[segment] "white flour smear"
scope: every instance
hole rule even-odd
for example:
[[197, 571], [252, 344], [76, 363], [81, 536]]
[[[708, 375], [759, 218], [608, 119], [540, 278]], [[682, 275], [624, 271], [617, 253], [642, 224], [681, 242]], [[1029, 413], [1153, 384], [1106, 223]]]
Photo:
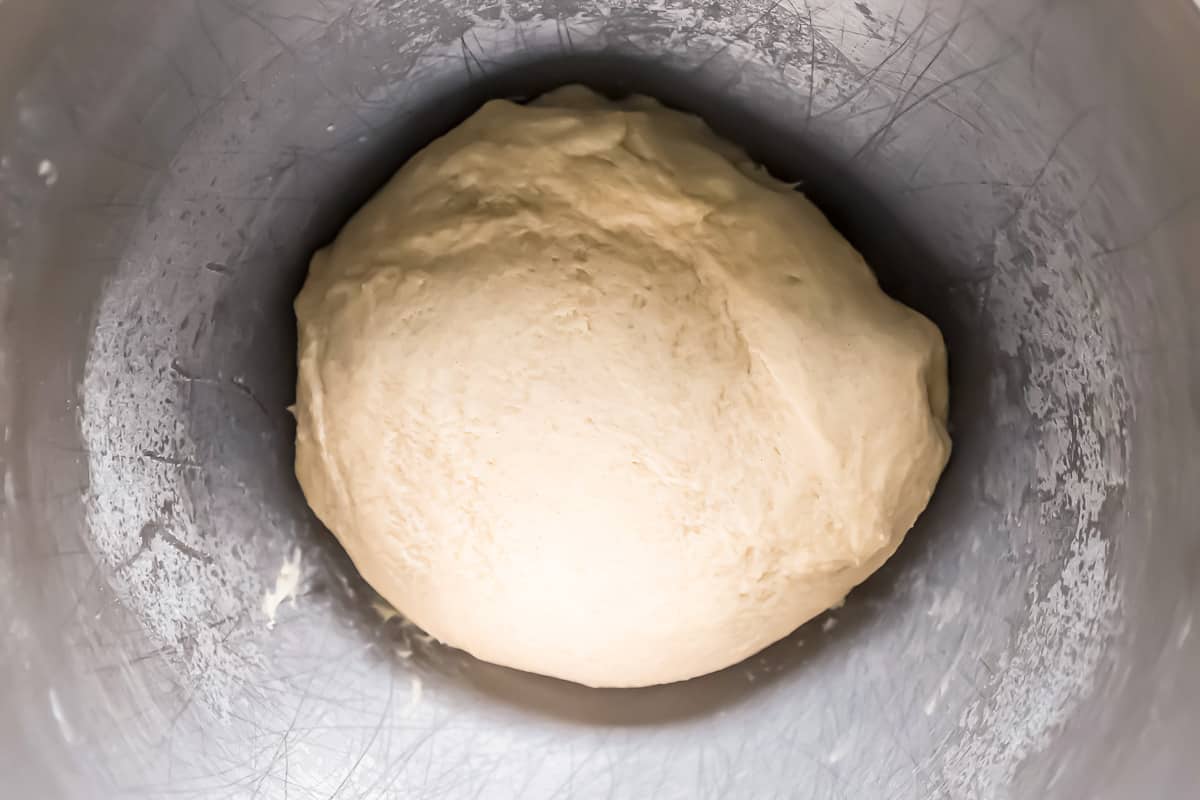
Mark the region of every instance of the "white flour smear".
[[279, 607], [284, 601], [290, 600], [294, 605], [302, 574], [301, 564], [302, 558], [302, 551], [297, 547], [291, 556], [284, 561], [277, 575], [274, 588], [264, 595], [261, 606], [262, 613], [267, 617], [267, 628], [273, 628], [276, 621], [276, 615]]
[[[1109, 640], [1119, 627], [1119, 594], [1108, 568], [1108, 544], [1100, 537], [1105, 501], [1126, 486], [1125, 421], [1130, 411], [1119, 360], [1103, 332], [1111, 324], [1099, 290], [1093, 287], [1075, 253], [1093, 250], [1070, 221], [1057, 227], [1032, 197], [996, 239], [996, 286], [988, 295], [1005, 352], [1029, 367], [1024, 396], [1028, 410], [1037, 421], [1040, 449], [1035, 478], [1038, 502], [1015, 522], [1037, 532], [1048, 525], [1067, 525], [1072, 534], [1061, 573], [1047, 589], [1034, 585], [1030, 614], [990, 685], [963, 712], [959, 722], [964, 734], [951, 740], [939, 766], [955, 797], [980, 798], [1003, 796], [1024, 760], [1045, 748], [1089, 691]], [[1014, 244], [1034, 244], [1033, 261]]]
[[196, 513], [196, 503], [207, 491], [181, 406], [181, 389], [173, 374], [172, 354], [182, 349], [176, 339], [187, 334], [186, 310], [177, 310], [178, 320], [143, 300], [153, 295], [146, 284], [158, 278], [159, 270], [150, 264], [129, 264], [109, 290], [101, 307], [84, 376], [81, 427], [87, 451], [89, 482], [86, 510], [92, 546], [112, 573], [114, 590], [177, 665], [191, 695], [219, 712], [227, 709], [233, 691], [259, 656], [253, 641], [238, 634], [240, 622], [257, 610], [264, 591], [262, 580], [237, 547], [243, 531], [207, 531]]

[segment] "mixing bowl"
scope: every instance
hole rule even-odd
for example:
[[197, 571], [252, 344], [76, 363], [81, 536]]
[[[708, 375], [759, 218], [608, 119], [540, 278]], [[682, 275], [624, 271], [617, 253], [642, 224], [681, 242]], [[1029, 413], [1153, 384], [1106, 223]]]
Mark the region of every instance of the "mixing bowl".
[[[0, 793], [13, 798], [1192, 798], [1200, 795], [1200, 318], [1200, 9], [1188, 0], [112, 0], [6, 0], [0, 7], [0, 407], [3, 475], [0, 532]], [[594, 690], [482, 664], [425, 637], [381, 604], [307, 509], [292, 473], [295, 326], [290, 307], [310, 256], [408, 156], [492, 97], [524, 98], [573, 81], [616, 95], [639, 91], [696, 114], [815, 200], [877, 270], [886, 289], [939, 323], [950, 349], [955, 452], [932, 504], [893, 561], [837, 608], [747, 662], [699, 680], [641, 690]]]

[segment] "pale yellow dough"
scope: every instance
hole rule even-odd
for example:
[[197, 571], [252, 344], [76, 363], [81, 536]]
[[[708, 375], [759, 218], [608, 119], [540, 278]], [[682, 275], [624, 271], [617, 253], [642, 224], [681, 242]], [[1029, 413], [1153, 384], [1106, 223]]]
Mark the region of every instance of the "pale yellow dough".
[[639, 686], [680, 680], [720, 669], [754, 653], [836, 603], [891, 556], [924, 507], [948, 458], [946, 357], [939, 331], [930, 321], [885, 296], [862, 258], [802, 195], [768, 175], [698, 120], [639, 96], [616, 104], [571, 86], [524, 105], [495, 100], [412, 159], [312, 262], [310, 275], [295, 304], [300, 333], [296, 472], [311, 507], [337, 536], [367, 581], [408, 618], [437, 638], [488, 661], [596, 686]]

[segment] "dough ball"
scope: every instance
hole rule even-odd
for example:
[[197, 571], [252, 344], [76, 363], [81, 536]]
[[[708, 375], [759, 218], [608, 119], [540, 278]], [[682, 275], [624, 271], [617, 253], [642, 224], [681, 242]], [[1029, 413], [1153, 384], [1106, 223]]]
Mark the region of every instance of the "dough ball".
[[948, 457], [946, 354], [938, 331], [928, 320], [885, 296], [862, 258], [802, 195], [767, 174], [698, 120], [639, 96], [616, 104], [575, 86], [522, 105], [495, 100], [412, 159], [314, 260], [296, 306], [300, 332], [296, 472], [311, 506], [339, 539], [367, 581], [405, 616], [437, 638], [487, 661], [595, 686], [639, 686], [681, 680], [727, 667], [772, 643], [837, 602], [888, 559], [925, 506]]

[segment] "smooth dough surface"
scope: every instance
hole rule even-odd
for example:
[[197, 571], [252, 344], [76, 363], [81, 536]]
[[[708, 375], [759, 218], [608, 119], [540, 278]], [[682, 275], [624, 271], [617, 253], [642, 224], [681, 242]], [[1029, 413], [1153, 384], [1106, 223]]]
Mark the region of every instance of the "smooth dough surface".
[[862, 258], [802, 195], [768, 175], [699, 120], [640, 97], [612, 103], [581, 87], [567, 87], [525, 105], [495, 100], [417, 155], [317, 254], [295, 305], [300, 331], [296, 471], [311, 507], [339, 539], [367, 581], [403, 614], [438, 639], [485, 660], [595, 686], [634, 686], [676, 681], [717, 670], [754, 654], [837, 602], [889, 558], [922, 511], [948, 458], [946, 357], [939, 331], [930, 321], [885, 296]]

